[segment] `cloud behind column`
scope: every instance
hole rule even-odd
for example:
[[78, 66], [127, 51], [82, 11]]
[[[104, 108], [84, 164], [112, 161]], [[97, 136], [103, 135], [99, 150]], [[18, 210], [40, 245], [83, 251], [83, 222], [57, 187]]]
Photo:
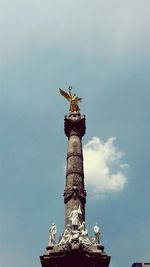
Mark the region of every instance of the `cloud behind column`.
[[115, 146], [114, 141], [117, 139], [114, 137], [110, 137], [106, 142], [102, 140], [98, 137], [92, 137], [88, 143], [84, 145], [83, 149], [84, 157], [84, 168], [87, 186], [95, 193], [98, 195], [100, 193], [104, 193], [112, 191], [120, 191], [124, 188], [127, 183], [127, 177], [122, 171], [130, 165], [122, 163], [122, 158], [125, 154], [119, 148]]

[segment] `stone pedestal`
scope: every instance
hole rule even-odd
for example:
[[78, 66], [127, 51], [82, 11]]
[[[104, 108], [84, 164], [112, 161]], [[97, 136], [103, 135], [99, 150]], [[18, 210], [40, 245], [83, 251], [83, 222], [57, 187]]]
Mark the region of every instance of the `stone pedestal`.
[[105, 254], [106, 253], [101, 253], [100, 251], [92, 249], [86, 250], [83, 248], [79, 246], [74, 246], [71, 250], [68, 245], [68, 249], [67, 247], [62, 250], [58, 251], [55, 247], [54, 250], [49, 251], [44, 255], [40, 257], [42, 267], [75, 267], [73, 266], [82, 267], [109, 267], [110, 257]]

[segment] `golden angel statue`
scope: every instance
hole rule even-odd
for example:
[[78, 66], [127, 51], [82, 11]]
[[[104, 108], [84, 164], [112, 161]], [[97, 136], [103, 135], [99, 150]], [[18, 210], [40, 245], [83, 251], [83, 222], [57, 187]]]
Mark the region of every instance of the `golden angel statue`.
[[66, 92], [60, 88], [59, 87], [60, 94], [66, 98], [70, 103], [70, 106], [69, 111], [74, 112], [78, 112], [80, 110], [78, 104], [78, 102], [81, 102], [82, 98], [80, 98], [74, 94], [71, 93], [72, 87], [73, 86], [69, 86], [69, 93]]

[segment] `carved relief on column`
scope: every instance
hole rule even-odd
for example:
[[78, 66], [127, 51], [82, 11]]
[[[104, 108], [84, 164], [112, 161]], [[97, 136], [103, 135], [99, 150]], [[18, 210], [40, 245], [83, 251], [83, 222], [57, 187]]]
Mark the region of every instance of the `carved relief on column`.
[[84, 205], [86, 202], [86, 191], [75, 185], [71, 186], [73, 187], [68, 188], [65, 190], [64, 191], [64, 200], [65, 204], [71, 199], [77, 200], [78, 198]]

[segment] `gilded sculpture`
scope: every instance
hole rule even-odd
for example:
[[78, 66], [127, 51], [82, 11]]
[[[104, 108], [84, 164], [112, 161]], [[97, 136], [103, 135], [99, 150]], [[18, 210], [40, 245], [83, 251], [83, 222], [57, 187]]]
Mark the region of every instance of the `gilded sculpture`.
[[68, 91], [69, 89], [69, 93], [66, 92], [60, 88], [59, 87], [60, 94], [64, 97], [70, 102], [70, 106], [69, 111], [72, 112], [79, 112], [80, 108], [79, 109], [78, 103], [81, 102], [82, 98], [78, 97], [76, 94], [72, 94], [71, 92], [72, 88], [72, 86], [69, 86]]

